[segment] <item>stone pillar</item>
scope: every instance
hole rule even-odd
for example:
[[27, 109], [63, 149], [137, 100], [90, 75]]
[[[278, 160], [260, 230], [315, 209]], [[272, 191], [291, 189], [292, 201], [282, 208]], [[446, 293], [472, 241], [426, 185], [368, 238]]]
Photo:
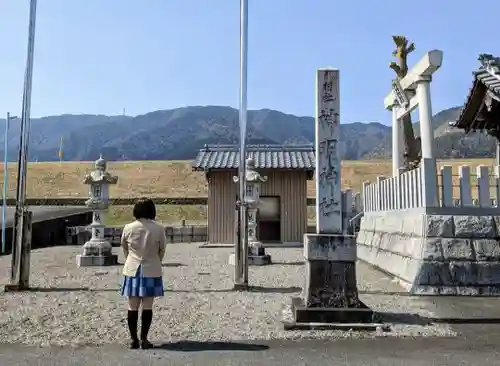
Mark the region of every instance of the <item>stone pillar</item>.
[[404, 143], [403, 140], [403, 127], [400, 121], [397, 117], [397, 115], [399, 108], [397, 104], [394, 104], [392, 108], [392, 160], [393, 176], [396, 176], [400, 174], [400, 170], [403, 166]]
[[91, 230], [92, 235], [90, 240], [83, 245], [83, 254], [77, 256], [77, 262], [78, 266], [96, 266], [113, 265], [117, 264], [117, 255], [112, 254], [112, 245], [105, 238], [105, 226], [104, 221], [109, 202], [109, 185], [117, 183], [118, 177], [111, 176], [106, 170], [106, 162], [101, 156], [95, 163], [95, 170], [85, 177], [84, 183], [90, 185], [90, 197], [86, 202], [86, 206], [93, 209], [93, 217], [92, 222], [89, 226]]
[[[295, 323], [304, 323], [319, 322], [332, 323], [349, 321], [353, 322], [366, 321], [367, 318], [361, 319], [358, 314], [371, 315], [362, 311], [346, 311], [353, 308], [359, 309], [365, 306], [359, 301], [357, 287], [355, 265], [357, 255], [355, 237], [343, 232], [341, 198], [341, 166], [337, 148], [340, 136], [339, 125], [339, 71], [335, 69], [319, 69], [317, 73], [317, 103], [316, 126], [316, 169], [317, 233], [304, 235], [304, 255], [306, 262], [306, 281], [301, 299], [293, 299]], [[348, 317], [355, 313], [354, 318]]]
[[421, 77], [417, 82], [417, 94], [419, 110], [421, 142], [421, 147], [422, 159], [427, 158], [434, 158], [434, 131], [432, 123], [432, 110], [430, 88], [431, 76], [426, 77]]
[[257, 216], [258, 208], [251, 204], [247, 208], [247, 218], [248, 216], [247, 226], [249, 246], [249, 255], [264, 255], [264, 249], [261, 242], [257, 237], [257, 227], [258, 225], [257, 220]]

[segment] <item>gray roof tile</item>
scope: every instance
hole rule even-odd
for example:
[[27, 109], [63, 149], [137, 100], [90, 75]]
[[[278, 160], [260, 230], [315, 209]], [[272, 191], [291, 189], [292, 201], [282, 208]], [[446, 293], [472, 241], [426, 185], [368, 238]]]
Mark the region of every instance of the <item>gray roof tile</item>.
[[[247, 145], [247, 158], [252, 157], [255, 162], [256, 168], [265, 169], [284, 169], [305, 170], [312, 171], [315, 167], [315, 157], [313, 145]], [[192, 164], [193, 170], [226, 169], [237, 169], [239, 166], [239, 148], [234, 145], [206, 145], [199, 152]]]
[[483, 104], [483, 100], [488, 90], [499, 98], [500, 96], [500, 79], [496, 76], [500, 75], [500, 58], [487, 54], [481, 54], [478, 59], [482, 65], [473, 73], [474, 77], [473, 83], [463, 107], [457, 120], [450, 125], [463, 129], [467, 132], [473, 130], [487, 130], [497, 128], [498, 120], [487, 119], [481, 118], [479, 111]]

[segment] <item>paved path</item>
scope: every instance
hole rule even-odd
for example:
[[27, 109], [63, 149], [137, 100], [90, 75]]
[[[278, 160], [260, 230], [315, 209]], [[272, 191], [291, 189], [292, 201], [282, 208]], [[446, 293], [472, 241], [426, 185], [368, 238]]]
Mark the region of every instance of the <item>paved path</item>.
[[498, 337], [487, 342], [475, 344], [462, 337], [454, 338], [433, 338], [405, 339], [383, 338], [374, 340], [300, 341], [237, 343], [211, 343], [181, 342], [166, 344], [160, 349], [131, 351], [117, 345], [109, 345], [102, 347], [79, 348], [63, 347], [38, 348], [28, 346], [0, 345], [0, 359], [2, 364], [19, 366], [30, 365], [50, 366], [95, 365], [131, 366], [140, 365], [198, 365], [202, 366], [219, 365], [285, 365], [289, 366], [310, 365], [382, 365], [387, 366], [396, 365], [415, 366], [444, 365], [475, 365], [479, 366], [498, 365], [498, 348], [500, 344]]
[[[38, 222], [57, 218], [91, 211], [90, 209], [84, 206], [28, 206], [27, 208], [33, 212], [33, 222]], [[15, 206], [7, 206], [7, 218], [6, 223], [7, 227], [11, 227], [13, 223], [14, 218]], [[0, 226], [2, 222], [2, 218], [0, 214]]]

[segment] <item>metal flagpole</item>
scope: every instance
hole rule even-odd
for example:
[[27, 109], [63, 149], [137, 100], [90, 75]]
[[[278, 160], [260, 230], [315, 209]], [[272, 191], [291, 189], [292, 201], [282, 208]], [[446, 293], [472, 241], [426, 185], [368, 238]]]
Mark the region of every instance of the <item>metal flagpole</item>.
[[244, 201], [246, 184], [245, 177], [246, 145], [247, 121], [247, 72], [248, 10], [248, 0], [240, 0], [240, 82], [239, 117], [240, 139], [239, 180], [239, 197], [240, 203], [239, 225], [240, 233], [235, 252], [235, 285], [246, 288], [248, 285], [248, 245], [246, 229], [246, 204]]
[[5, 124], [4, 143], [4, 170], [3, 191], [2, 214], [2, 253], [6, 253], [6, 234], [5, 236], [6, 228], [6, 215], [7, 207], [8, 185], [8, 179], [9, 175], [8, 170], [8, 133], [10, 126], [10, 121], [17, 118], [16, 116], [11, 116], [9, 112], [7, 112], [6, 120]]
[[21, 289], [29, 287], [29, 246], [26, 242], [31, 239], [27, 235], [27, 227], [32, 225], [30, 224], [31, 213], [25, 210], [26, 187], [27, 167], [30, 127], [30, 118], [31, 98], [34, 54], [36, 16], [37, 0], [30, 0], [29, 28], [28, 35], [27, 58], [24, 84], [22, 108], [21, 129], [18, 166], [18, 177], [16, 193], [16, 205], [12, 251], [11, 284], [13, 288]]
[[63, 136], [61, 136], [60, 142], [59, 157], [60, 163], [62, 162], [63, 154]]

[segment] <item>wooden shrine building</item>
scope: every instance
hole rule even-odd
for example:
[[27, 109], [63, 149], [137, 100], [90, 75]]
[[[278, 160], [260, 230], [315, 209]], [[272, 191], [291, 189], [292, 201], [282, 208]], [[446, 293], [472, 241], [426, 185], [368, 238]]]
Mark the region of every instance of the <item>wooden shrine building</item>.
[[[307, 230], [307, 181], [313, 179], [315, 166], [315, 157], [313, 145], [248, 145], [247, 150], [247, 158], [252, 157], [255, 162], [255, 166], [259, 173], [268, 177], [268, 181], [261, 184], [261, 197], [258, 214], [258, 222], [257, 233], [258, 239], [264, 243], [301, 243]], [[239, 150], [237, 146], [229, 145], [206, 145], [199, 152], [192, 164], [193, 171], [204, 172], [208, 183], [208, 242], [212, 244], [234, 244], [236, 240], [236, 204], [238, 192], [238, 184], [234, 183], [233, 178], [238, 174], [239, 160]]]

